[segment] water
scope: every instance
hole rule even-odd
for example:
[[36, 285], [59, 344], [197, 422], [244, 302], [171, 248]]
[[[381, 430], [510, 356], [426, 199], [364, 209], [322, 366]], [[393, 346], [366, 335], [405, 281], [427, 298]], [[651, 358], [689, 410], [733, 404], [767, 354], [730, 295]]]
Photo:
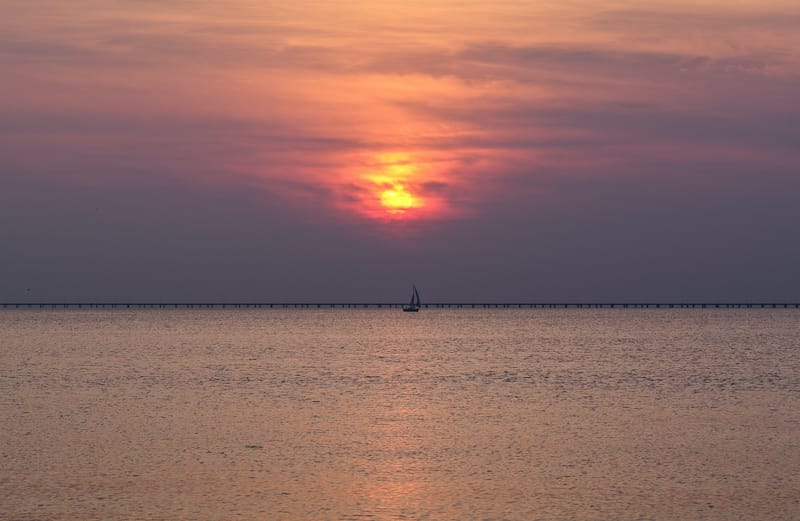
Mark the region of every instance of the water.
[[800, 313], [794, 310], [614, 310], [428, 310], [412, 315], [393, 310], [77, 310], [0, 312], [0, 511], [1, 519], [45, 519], [494, 520], [794, 520], [800, 517]]

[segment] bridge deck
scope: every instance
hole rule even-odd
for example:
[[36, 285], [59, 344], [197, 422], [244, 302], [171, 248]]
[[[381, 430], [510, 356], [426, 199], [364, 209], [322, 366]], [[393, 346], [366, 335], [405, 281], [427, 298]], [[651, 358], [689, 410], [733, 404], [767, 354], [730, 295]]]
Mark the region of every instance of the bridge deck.
[[[181, 308], [188, 309], [233, 309], [240, 308], [307, 309], [338, 308], [338, 309], [397, 308], [403, 307], [404, 303], [302, 303], [290, 302], [264, 303], [174, 302], [155, 303], [151, 302], [14, 302], [0, 304], [0, 308], [11, 309], [149, 309]], [[621, 303], [470, 303], [423, 303], [421, 307], [425, 309], [597, 309], [601, 308], [616, 309], [673, 309], [677, 308], [728, 309], [756, 308], [763, 309], [800, 309], [800, 302], [786, 303], [650, 303], [643, 302]]]

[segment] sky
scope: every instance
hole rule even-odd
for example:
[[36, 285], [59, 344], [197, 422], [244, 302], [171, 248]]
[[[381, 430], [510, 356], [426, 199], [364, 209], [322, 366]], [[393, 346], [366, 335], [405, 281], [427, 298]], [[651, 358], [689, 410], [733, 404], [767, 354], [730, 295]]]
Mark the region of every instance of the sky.
[[780, 0], [627, 1], [311, 0], [0, 0], [0, 301], [314, 301], [404, 301], [415, 282], [424, 302], [592, 302], [799, 301], [800, 293], [800, 2]]

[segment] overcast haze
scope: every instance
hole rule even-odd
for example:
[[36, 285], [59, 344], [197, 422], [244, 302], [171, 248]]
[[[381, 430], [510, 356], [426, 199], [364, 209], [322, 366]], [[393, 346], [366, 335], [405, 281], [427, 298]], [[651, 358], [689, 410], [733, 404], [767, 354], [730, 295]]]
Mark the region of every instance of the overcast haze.
[[0, 301], [403, 301], [414, 281], [426, 301], [800, 301], [800, 4], [782, 1], [700, 2], [539, 2], [415, 1], [333, 2], [0, 0]]

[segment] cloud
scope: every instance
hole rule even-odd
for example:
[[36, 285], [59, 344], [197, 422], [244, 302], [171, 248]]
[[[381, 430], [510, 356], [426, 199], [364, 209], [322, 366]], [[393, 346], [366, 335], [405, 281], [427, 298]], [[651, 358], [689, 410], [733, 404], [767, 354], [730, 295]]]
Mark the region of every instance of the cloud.
[[722, 147], [772, 150], [791, 155], [797, 151], [796, 144], [800, 138], [800, 131], [795, 123], [800, 114], [793, 108], [774, 107], [772, 100], [752, 100], [750, 105], [731, 110], [713, 105], [689, 108], [673, 107], [671, 103], [598, 102], [589, 100], [572, 104], [555, 101], [546, 102], [533, 100], [487, 97], [467, 101], [431, 104], [424, 102], [403, 104], [407, 109], [439, 119], [458, 123], [487, 131], [455, 138], [454, 143], [448, 143], [447, 139], [431, 143], [432, 148], [445, 148], [449, 145], [475, 149], [529, 150], [533, 153], [543, 150], [600, 150], [607, 148], [645, 146], [662, 146], [708, 146], [709, 153]]
[[[388, 279], [413, 278], [436, 294], [454, 298], [546, 298], [732, 296], [736, 294], [786, 296], [797, 292], [800, 254], [791, 233], [798, 216], [798, 64], [795, 13], [715, 11], [705, 8], [601, 11], [580, 2], [553, 11], [532, 3], [438, 2], [401, 13], [362, 3], [150, 2], [88, 0], [80, 3], [11, 1], [12, 15], [0, 21], [0, 112], [0, 202], [3, 286], [19, 292], [23, 279], [49, 283], [50, 295], [146, 295], [334, 298], [346, 290], [355, 298], [373, 298]], [[441, 212], [416, 221], [387, 218], [379, 195], [394, 182]], [[750, 274], [761, 282], [764, 294], [738, 282]]]
[[788, 9], [784, 6], [777, 9], [766, 4], [754, 10], [714, 9], [699, 7], [693, 10], [677, 7], [654, 6], [648, 9], [620, 9], [604, 10], [591, 14], [588, 18], [588, 25], [594, 27], [628, 35], [645, 33], [650, 34], [682, 34], [693, 31], [718, 34], [722, 32], [741, 34], [744, 30], [753, 29], [783, 32], [795, 32], [800, 26], [800, 8]]
[[494, 78], [506, 77], [520, 81], [526, 80], [536, 82], [536, 74], [558, 72], [578, 76], [583, 84], [586, 77], [593, 78], [595, 83], [612, 81], [619, 82], [621, 78], [635, 78], [653, 82], [666, 78], [676, 79], [685, 74], [704, 75], [762, 74], [772, 65], [782, 65], [787, 56], [780, 53], [753, 55], [731, 55], [714, 57], [708, 55], [653, 51], [635, 51], [584, 45], [531, 45], [527, 46], [511, 45], [500, 42], [471, 43], [457, 54], [457, 59], [484, 67], [491, 67], [500, 71], [504, 68], [516, 70], [505, 76], [499, 71]]

